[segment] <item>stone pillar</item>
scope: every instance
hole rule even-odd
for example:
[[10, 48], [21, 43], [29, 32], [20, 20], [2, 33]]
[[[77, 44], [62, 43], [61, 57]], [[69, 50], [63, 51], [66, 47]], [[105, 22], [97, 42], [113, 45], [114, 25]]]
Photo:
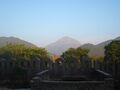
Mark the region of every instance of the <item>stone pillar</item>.
[[114, 90], [114, 80], [112, 78], [108, 78], [106, 79], [105, 80], [105, 84], [106, 90]]
[[37, 76], [35, 77], [31, 80], [31, 90], [39, 90], [41, 86], [39, 85], [42, 80], [40, 77]]

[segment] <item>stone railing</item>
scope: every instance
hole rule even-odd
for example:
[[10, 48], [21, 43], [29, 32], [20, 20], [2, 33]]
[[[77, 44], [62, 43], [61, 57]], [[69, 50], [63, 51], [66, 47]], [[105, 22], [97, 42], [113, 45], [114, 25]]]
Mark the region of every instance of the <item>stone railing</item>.
[[104, 81], [69, 81], [71, 82], [67, 81], [43, 81], [33, 82], [32, 85], [31, 90], [114, 90], [113, 84], [112, 84], [111, 80], [108, 80]]
[[[40, 72], [39, 75], [39, 76], [34, 77], [31, 81], [31, 90], [114, 90], [114, 88], [113, 79], [109, 78], [108, 78], [103, 81], [54, 81], [43, 79], [40, 77]], [[42, 72], [41, 73], [41, 74], [48, 72], [46, 71]], [[47, 76], [45, 74], [43, 75]]]

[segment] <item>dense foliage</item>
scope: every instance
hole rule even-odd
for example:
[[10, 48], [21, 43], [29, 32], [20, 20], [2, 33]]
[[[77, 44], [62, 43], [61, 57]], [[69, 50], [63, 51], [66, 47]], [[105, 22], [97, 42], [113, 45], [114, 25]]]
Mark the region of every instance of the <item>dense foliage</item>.
[[[81, 67], [83, 65], [83, 61], [86, 61], [82, 59], [84, 58], [82, 57], [88, 57], [88, 54], [89, 50], [88, 49], [76, 48], [71, 48], [69, 49], [65, 52], [64, 52], [62, 56], [64, 59], [63, 63], [64, 65], [64, 69], [65, 67], [67, 72], [68, 71], [72, 72], [77, 69]], [[82, 62], [81, 63], [81, 61], [82, 61]]]
[[106, 60], [117, 61], [115, 60], [120, 60], [120, 40], [117, 40], [110, 43], [110, 44], [105, 47], [105, 58]]
[[62, 57], [67, 61], [71, 61], [75, 60], [79, 63], [80, 62], [80, 58], [83, 56], [87, 56], [89, 51], [88, 49], [76, 48], [77, 49], [73, 48], [68, 49], [66, 52], [63, 53]]
[[8, 44], [5, 46], [0, 48], [0, 58], [6, 59], [9, 60], [21, 60], [19, 59], [26, 60], [30, 60], [34, 58], [48, 58], [49, 56], [48, 52], [43, 48], [41, 48], [33, 47], [33, 48], [25, 46], [26, 45], [18, 44]]
[[105, 47], [105, 61], [104, 59], [105, 62], [106, 72], [110, 73], [113, 77], [115, 80], [115, 90], [119, 90], [120, 88], [120, 66], [119, 68], [120, 64], [120, 40], [116, 40], [114, 41], [113, 41]]

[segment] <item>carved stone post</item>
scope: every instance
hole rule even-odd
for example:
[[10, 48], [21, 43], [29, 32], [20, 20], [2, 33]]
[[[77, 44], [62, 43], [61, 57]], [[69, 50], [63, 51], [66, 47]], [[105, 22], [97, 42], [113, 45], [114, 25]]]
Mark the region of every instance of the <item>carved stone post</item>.
[[114, 90], [114, 80], [112, 78], [108, 78], [106, 79], [105, 80], [105, 84], [106, 90]]

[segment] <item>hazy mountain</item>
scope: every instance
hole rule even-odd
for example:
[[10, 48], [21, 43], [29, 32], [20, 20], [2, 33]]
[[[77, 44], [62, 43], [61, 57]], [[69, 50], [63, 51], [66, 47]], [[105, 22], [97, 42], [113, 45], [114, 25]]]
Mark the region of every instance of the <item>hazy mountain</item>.
[[[104, 47], [110, 43], [111, 41], [112, 43], [112, 40], [108, 40], [96, 45], [90, 44], [90, 43], [82, 45], [83, 46], [80, 46], [80, 42], [72, 38], [68, 37], [64, 37], [55, 42], [51, 44], [47, 45], [49, 46], [44, 47], [50, 52], [57, 55], [60, 55], [65, 51], [70, 48], [78, 48], [76, 47], [86, 48], [90, 50], [89, 55], [92, 56], [104, 56]], [[35, 45], [31, 43], [20, 39], [15, 37], [0, 37], [0, 47], [3, 46], [4, 46], [8, 43], [11, 43], [24, 44], [27, 46], [32, 47], [36, 47]], [[118, 38], [112, 39], [115, 40], [120, 40], [120, 37], [116, 37]]]
[[62, 38], [57, 41], [53, 43], [48, 45], [47, 47], [46, 45], [46, 49], [50, 52], [57, 55], [60, 55], [69, 48], [76, 48], [80, 46], [80, 42], [72, 38], [68, 37], [64, 37]]
[[[47, 46], [46, 49], [50, 52], [54, 54], [60, 55], [69, 48], [74, 47], [72, 48], [82, 47], [80, 48], [85, 48], [90, 50], [89, 55], [90, 56], [104, 56], [104, 49], [105, 51], [104, 47], [110, 43], [111, 41], [112, 43], [112, 40], [108, 40], [103, 42], [96, 45], [90, 44], [91, 43], [85, 44], [80, 46], [80, 42], [76, 40], [69, 37], [63, 37], [63, 38]], [[112, 39], [115, 40], [120, 40], [120, 37], [116, 37], [118, 38]]]
[[118, 37], [114, 40], [120, 40], [120, 37]]
[[31, 43], [20, 39], [15, 37], [0, 37], [0, 47], [4, 46], [8, 43], [21, 44], [25, 44], [26, 46], [33, 47], [37, 47], [35, 45]]
[[85, 44], [80, 47], [82, 48], [86, 48], [90, 50], [89, 55], [92, 56], [104, 56], [104, 51], [105, 51], [104, 47], [114, 40], [120, 40], [120, 37], [118, 37], [112, 40], [108, 40], [96, 45], [89, 44]]
[[86, 44], [85, 44], [79, 47], [83, 48], [90, 49], [94, 48], [95, 45], [88, 43]]

